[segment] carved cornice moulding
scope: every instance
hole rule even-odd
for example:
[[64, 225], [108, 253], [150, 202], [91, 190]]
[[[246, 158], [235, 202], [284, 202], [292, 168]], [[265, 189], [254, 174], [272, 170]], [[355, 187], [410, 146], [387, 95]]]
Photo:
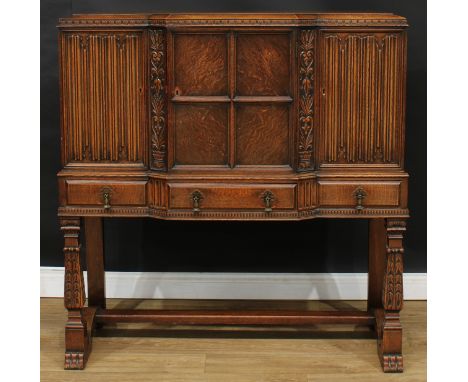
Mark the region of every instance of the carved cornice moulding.
[[72, 17], [59, 19], [59, 28], [90, 27], [113, 27], [182, 26], [194, 25], [207, 26], [260, 26], [264, 25], [273, 26], [297, 26], [302, 27], [306, 26], [341, 27], [396, 27], [400, 28], [408, 26], [406, 19], [392, 14], [385, 15], [365, 14], [354, 14], [351, 19], [342, 14], [292, 14], [288, 13], [280, 14], [231, 14], [161, 14], [107, 15], [103, 14], [87, 15], [73, 15]]

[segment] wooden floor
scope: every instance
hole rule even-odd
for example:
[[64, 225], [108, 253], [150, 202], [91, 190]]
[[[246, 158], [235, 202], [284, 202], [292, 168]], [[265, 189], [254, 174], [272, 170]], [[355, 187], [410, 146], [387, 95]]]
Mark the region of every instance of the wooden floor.
[[[55, 381], [132, 382], [138, 381], [179, 382], [183, 381], [250, 382], [377, 381], [426, 381], [426, 301], [407, 301], [400, 317], [404, 328], [403, 352], [405, 372], [401, 374], [383, 374], [377, 357], [376, 342], [368, 328], [334, 326], [320, 327], [326, 333], [318, 332], [317, 328], [279, 328], [275, 330], [231, 327], [217, 327], [204, 330], [192, 327], [162, 327], [149, 324], [119, 324], [100, 331], [100, 336], [94, 338], [92, 354], [84, 371], [64, 371], [64, 324], [66, 317], [62, 299], [43, 298], [41, 302], [41, 382]], [[108, 308], [167, 308], [220, 307], [220, 302], [208, 301], [108, 300]], [[269, 308], [281, 306], [285, 308], [336, 309], [365, 308], [365, 301], [343, 302], [256, 302], [256, 307]], [[223, 302], [221, 307], [232, 308], [250, 308], [253, 302]]]

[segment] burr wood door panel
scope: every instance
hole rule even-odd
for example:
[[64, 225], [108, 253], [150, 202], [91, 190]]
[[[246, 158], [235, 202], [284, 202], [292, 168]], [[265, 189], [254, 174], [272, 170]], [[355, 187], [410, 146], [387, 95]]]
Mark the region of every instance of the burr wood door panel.
[[171, 141], [170, 164], [179, 168], [188, 167], [192, 168], [250, 166], [290, 166], [292, 153], [290, 147], [293, 136], [290, 130], [292, 117], [291, 108], [293, 99], [291, 67], [294, 57], [291, 31], [259, 31], [219, 30], [210, 32], [206, 29], [202, 31], [173, 31], [169, 33], [168, 66], [174, 70], [170, 80], [169, 136]]
[[290, 130], [291, 113], [290, 108], [292, 101], [291, 68], [292, 52], [291, 31], [271, 33], [260, 32], [254, 33], [237, 33], [235, 37], [235, 93], [234, 97], [235, 109], [235, 164], [242, 166], [290, 166], [291, 161], [290, 141], [292, 137]]
[[291, 94], [290, 85], [290, 38], [289, 33], [261, 34], [258, 31], [256, 34], [248, 33], [238, 33], [236, 37], [236, 94], [242, 96], [287, 96]]
[[62, 70], [61, 84], [62, 132], [62, 159], [64, 164], [79, 163], [86, 162], [88, 166], [94, 164], [99, 165], [113, 163], [136, 165], [146, 163], [146, 134], [145, 130], [147, 109], [146, 104], [146, 72], [147, 64], [144, 59], [144, 39], [141, 31], [132, 31], [118, 32], [65, 32], [60, 35], [61, 66], [67, 70]]
[[403, 145], [405, 81], [405, 60], [406, 38], [403, 32], [376, 33], [370, 32], [334, 32], [328, 31], [320, 33], [321, 97], [320, 96], [321, 122], [319, 141], [318, 160], [322, 167], [337, 166], [362, 166], [403, 167]]
[[229, 111], [227, 105], [223, 104], [203, 103], [194, 103], [192, 104], [178, 104], [174, 106], [175, 120], [175, 140], [176, 144], [175, 149], [175, 160], [177, 165], [227, 165], [228, 123]]
[[172, 155], [173, 165], [180, 167], [189, 166], [209, 166], [226, 167], [228, 163], [228, 134], [230, 113], [228, 105], [229, 98], [228, 53], [228, 33], [210, 33], [204, 32], [177, 32], [170, 35], [172, 43], [169, 52], [173, 69], [172, 84], [170, 92], [171, 102], [170, 112], [172, 116], [171, 135], [174, 142]]
[[289, 104], [263, 104], [253, 103], [240, 105], [236, 106], [236, 162], [240, 165], [289, 165]]
[[173, 38], [174, 60], [174, 79], [175, 83], [174, 92], [174, 96], [228, 96], [228, 42], [226, 33], [202, 33], [198, 34], [194, 33], [175, 33]]

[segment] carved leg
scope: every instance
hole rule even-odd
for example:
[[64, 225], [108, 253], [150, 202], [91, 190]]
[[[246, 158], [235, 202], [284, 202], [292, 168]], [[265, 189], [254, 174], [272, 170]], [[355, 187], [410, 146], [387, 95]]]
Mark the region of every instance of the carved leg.
[[88, 289], [88, 306], [91, 306], [99, 308], [106, 308], [105, 291], [104, 251], [103, 242], [103, 225], [102, 218], [98, 217], [88, 217], [84, 219], [85, 232], [86, 254]]
[[60, 222], [62, 231], [64, 236], [64, 255], [65, 271], [64, 294], [64, 304], [68, 311], [68, 319], [65, 328], [65, 369], [83, 369], [87, 360], [91, 347], [90, 334], [88, 330], [88, 322], [93, 322], [89, 318], [89, 314], [85, 316], [86, 311], [84, 308], [85, 296], [83, 275], [80, 262], [80, 245], [79, 241], [80, 223], [80, 218], [61, 218]]
[[[393, 219], [377, 220], [371, 223], [370, 234], [376, 236], [370, 239], [369, 278], [369, 308], [374, 310], [376, 318], [376, 329], [378, 341], [378, 352], [384, 372], [403, 372], [402, 345], [402, 330], [399, 313], [403, 306], [403, 238], [407, 223], [403, 220]], [[378, 288], [377, 284], [382, 280], [381, 295], [381, 302], [377, 301]]]

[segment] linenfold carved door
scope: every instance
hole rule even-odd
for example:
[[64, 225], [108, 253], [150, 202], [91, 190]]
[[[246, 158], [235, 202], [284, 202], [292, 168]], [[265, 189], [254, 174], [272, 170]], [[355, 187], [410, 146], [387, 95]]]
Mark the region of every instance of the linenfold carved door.
[[145, 50], [145, 37], [141, 31], [128, 31], [122, 32], [108, 31], [91, 33], [75, 32], [64, 32], [60, 38], [61, 63], [67, 70], [62, 72], [62, 128], [62, 161], [64, 165], [87, 163], [87, 166], [100, 166], [108, 164], [126, 166], [145, 165], [148, 151], [146, 144], [147, 129], [146, 94], [146, 63], [143, 58]]
[[318, 99], [321, 105], [318, 159], [321, 168], [332, 167], [364, 167], [403, 168], [403, 142], [405, 82], [405, 50], [406, 38], [404, 32], [360, 32], [320, 31], [321, 93]]

